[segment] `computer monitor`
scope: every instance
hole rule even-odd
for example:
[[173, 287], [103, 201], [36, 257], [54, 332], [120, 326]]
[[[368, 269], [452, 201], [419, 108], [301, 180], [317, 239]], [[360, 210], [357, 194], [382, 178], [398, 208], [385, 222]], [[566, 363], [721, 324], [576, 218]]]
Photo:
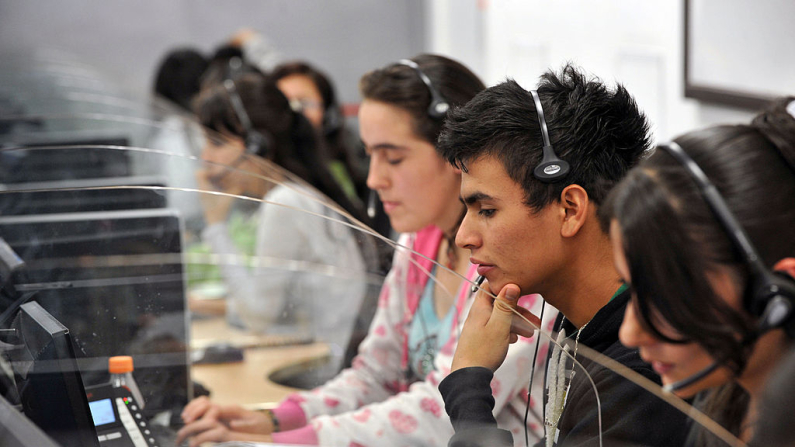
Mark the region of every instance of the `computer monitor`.
[[18, 338], [18, 349], [13, 352], [11, 362], [23, 411], [26, 416], [51, 437], [61, 443], [63, 447], [99, 446], [96, 430], [92, 418], [69, 330], [36, 302], [29, 302], [22, 305], [12, 324]]
[[117, 355], [131, 355], [134, 359], [134, 376], [145, 400], [145, 416], [152, 417], [161, 411], [182, 408], [192, 396], [189, 377], [188, 327], [182, 254], [182, 224], [177, 212], [167, 209], [6, 217], [0, 218], [0, 234], [26, 264], [26, 284], [19, 284], [17, 288], [40, 288], [34, 299], [69, 329], [86, 358], [79, 361], [85, 385], [95, 385], [108, 381], [108, 358]]
[[[129, 146], [128, 138], [100, 138], [92, 140], [80, 140], [29, 142], [16, 142], [0, 151], [0, 182], [5, 184], [80, 179], [123, 177], [132, 175], [132, 162], [128, 151], [105, 148], [87, 148], [92, 145]], [[74, 146], [69, 148], [49, 149], [48, 146]], [[17, 149], [22, 147], [30, 149]]]
[[167, 207], [167, 196], [165, 190], [148, 187], [164, 187], [167, 182], [162, 177], [148, 176], [135, 176], [98, 179], [70, 180], [0, 185], [0, 216], [11, 216], [41, 214], [54, 214], [80, 212], [89, 212], [163, 208]]

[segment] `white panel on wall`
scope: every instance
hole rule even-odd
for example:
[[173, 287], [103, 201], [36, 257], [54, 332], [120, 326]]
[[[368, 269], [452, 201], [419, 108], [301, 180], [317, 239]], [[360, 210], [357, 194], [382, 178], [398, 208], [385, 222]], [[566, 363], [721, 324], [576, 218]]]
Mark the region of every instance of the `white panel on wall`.
[[701, 107], [697, 102], [684, 98], [683, 55], [684, 1], [658, 0], [601, 0], [597, 2], [589, 0], [490, 0], [482, 10], [484, 33], [485, 82], [491, 85], [510, 77], [516, 78], [527, 88], [534, 86], [542, 72], [549, 68], [558, 69], [568, 61], [609, 83], [616, 81], [624, 83], [653, 121], [656, 139], [667, 139], [701, 125], [699, 111]]
[[535, 88], [540, 74], [543, 73], [550, 64], [549, 48], [547, 44], [522, 38], [517, 38], [510, 46], [511, 54], [514, 56], [509, 60], [506, 72], [524, 88], [528, 90]]
[[618, 50], [615, 71], [617, 80], [623, 84], [633, 95], [639, 107], [646, 115], [652, 124], [652, 132], [655, 140], [659, 140], [658, 135], [668, 135], [665, 125], [667, 121], [666, 108], [666, 100], [665, 64], [664, 55], [659, 51], [654, 49], [640, 48], [622, 48]]
[[481, 78], [484, 74], [485, 62], [483, 47], [485, 41], [483, 27], [483, 10], [487, 2], [483, 0], [426, 0], [424, 22], [427, 30], [427, 48], [429, 52], [450, 56], [465, 65]]
[[767, 96], [776, 96], [784, 94], [795, 94], [795, 25], [795, 3], [791, 0], [763, 0], [759, 1], [735, 0], [690, 0], [690, 81], [693, 85], [751, 93]]

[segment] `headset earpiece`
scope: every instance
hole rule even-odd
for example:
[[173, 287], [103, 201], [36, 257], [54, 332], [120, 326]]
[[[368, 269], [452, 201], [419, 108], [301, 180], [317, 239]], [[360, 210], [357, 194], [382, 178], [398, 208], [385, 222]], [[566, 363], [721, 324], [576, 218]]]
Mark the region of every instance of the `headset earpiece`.
[[327, 106], [324, 111], [322, 126], [323, 132], [325, 136], [331, 135], [340, 130], [343, 124], [343, 120], [342, 113], [339, 106], [335, 103], [332, 103]]
[[542, 136], [543, 148], [542, 160], [540, 164], [535, 167], [533, 173], [535, 178], [546, 183], [551, 183], [563, 178], [567, 175], [570, 169], [570, 165], [565, 161], [558, 158], [551, 144], [542, 105], [538, 94], [536, 90], [531, 90], [530, 92], [534, 102]]
[[[445, 117], [450, 107], [448, 103], [437, 94], [432, 100], [429, 106], [428, 113], [432, 118], [437, 119], [441, 119]], [[434, 91], [431, 95], [433, 96]]]
[[238, 93], [233, 79], [227, 79], [222, 83], [228, 94], [231, 105], [244, 131], [246, 154], [256, 155], [269, 159], [271, 146], [270, 141], [265, 135], [254, 128], [249, 116]]
[[795, 280], [784, 272], [766, 272], [762, 275], [762, 280], [757, 280], [753, 292], [749, 303], [746, 303], [746, 308], [751, 314], [759, 317], [758, 330], [760, 334], [782, 326], [790, 339], [795, 339], [795, 290]]
[[558, 158], [553, 150], [552, 146], [545, 146], [543, 148], [543, 157], [541, 163], [534, 168], [534, 176], [539, 180], [546, 183], [551, 183], [566, 176], [570, 169], [569, 164], [565, 161]]
[[445, 117], [450, 108], [450, 105], [433, 85], [429, 77], [422, 71], [417, 63], [408, 59], [402, 59], [396, 64], [408, 66], [414, 70], [428, 89], [431, 96], [431, 101], [427, 111], [428, 114], [431, 118], [439, 120]]
[[246, 154], [255, 155], [265, 158], [269, 158], [271, 150], [270, 151], [271, 146], [270, 141], [265, 135], [255, 130], [252, 130], [247, 133], [245, 141], [246, 149]]

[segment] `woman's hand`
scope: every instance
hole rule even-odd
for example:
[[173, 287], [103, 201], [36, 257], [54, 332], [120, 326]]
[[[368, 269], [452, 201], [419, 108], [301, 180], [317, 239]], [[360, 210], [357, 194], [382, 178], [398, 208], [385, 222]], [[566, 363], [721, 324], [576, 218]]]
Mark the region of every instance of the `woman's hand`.
[[270, 435], [275, 428], [272, 419], [266, 414], [246, 409], [238, 405], [222, 406], [213, 403], [207, 398], [203, 396], [190, 402], [183, 411], [181, 416], [186, 425], [177, 434], [177, 445], [187, 438], [191, 438], [190, 445], [193, 447], [205, 442], [247, 441], [270, 442]]
[[540, 327], [541, 321], [526, 309], [520, 307], [516, 304], [520, 291], [519, 287], [511, 283], [504, 286], [495, 300], [485, 291], [489, 289], [486, 282], [482, 287], [475, 299], [461, 333], [452, 364], [452, 371], [467, 367], [478, 366], [484, 367], [494, 371], [502, 364], [507, 354], [509, 344], [516, 342], [519, 335], [530, 338], [534, 333], [534, 328], [520, 317], [513, 312], [513, 308], [536, 325]]
[[245, 44], [247, 42], [258, 36], [259, 34], [258, 32], [250, 28], [241, 28], [232, 35], [229, 40], [230, 45], [238, 48], [242, 48]]
[[[204, 213], [206, 223], [209, 225], [224, 222], [227, 218], [233, 202], [236, 199], [228, 194], [241, 195], [242, 189], [236, 186], [231, 182], [214, 181], [208, 170], [201, 169], [196, 172], [197, 185], [200, 190], [205, 192], [200, 193], [200, 199]], [[223, 192], [227, 194], [215, 194], [211, 192]]]

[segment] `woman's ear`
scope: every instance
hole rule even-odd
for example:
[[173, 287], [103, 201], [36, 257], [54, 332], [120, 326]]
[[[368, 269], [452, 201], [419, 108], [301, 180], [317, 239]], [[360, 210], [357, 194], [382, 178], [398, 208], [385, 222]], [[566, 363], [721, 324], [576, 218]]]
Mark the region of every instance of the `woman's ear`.
[[781, 271], [785, 273], [794, 278], [795, 278], [795, 258], [791, 257], [787, 257], [778, 261], [773, 267], [773, 271]]

